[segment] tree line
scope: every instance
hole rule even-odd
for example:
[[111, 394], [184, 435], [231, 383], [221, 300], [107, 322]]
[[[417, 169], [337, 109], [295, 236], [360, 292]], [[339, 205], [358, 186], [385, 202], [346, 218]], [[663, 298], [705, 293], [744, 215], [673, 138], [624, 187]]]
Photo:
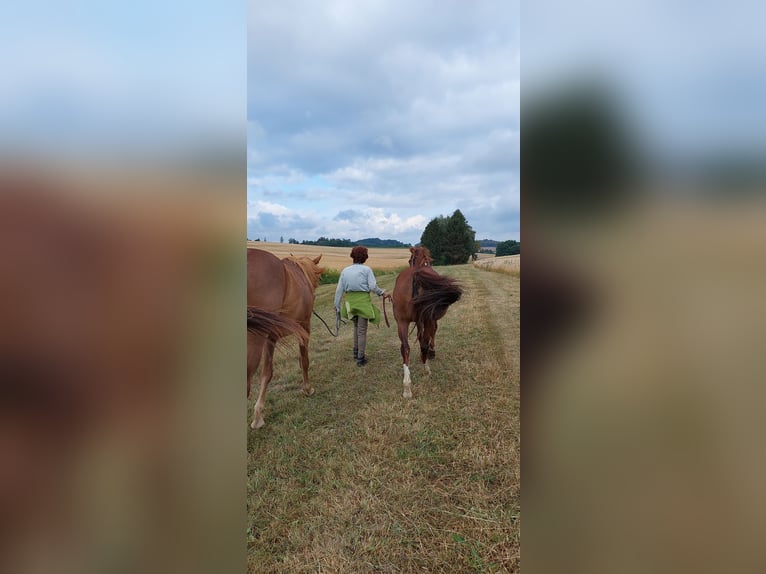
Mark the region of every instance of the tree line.
[[[301, 245], [325, 246], [334, 247], [352, 247], [360, 245], [367, 247], [407, 248], [411, 245], [392, 239], [368, 238], [353, 241], [349, 239], [329, 238], [323, 236], [315, 240], [304, 240], [300, 242]], [[299, 243], [295, 238], [289, 238], [287, 243], [294, 244]]]
[[509, 240], [507, 241], [499, 242], [496, 247], [496, 251], [495, 252], [496, 256], [500, 256], [513, 255], [520, 254], [520, 242], [513, 240]]

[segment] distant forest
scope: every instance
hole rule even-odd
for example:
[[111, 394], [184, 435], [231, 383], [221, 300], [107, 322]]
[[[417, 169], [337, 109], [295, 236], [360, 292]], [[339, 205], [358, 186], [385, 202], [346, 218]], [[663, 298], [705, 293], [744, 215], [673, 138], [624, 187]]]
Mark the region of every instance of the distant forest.
[[[408, 248], [411, 244], [406, 244], [394, 239], [367, 238], [354, 241], [347, 239], [339, 239], [335, 238], [319, 237], [316, 241], [304, 240], [299, 243], [303, 245], [325, 246], [334, 247], [353, 247], [359, 245], [370, 247], [397, 248]], [[287, 243], [298, 244], [299, 242], [296, 239], [290, 238]]]
[[480, 253], [492, 253], [498, 256], [500, 256], [520, 254], [520, 242], [514, 240], [502, 241], [498, 241], [487, 239], [477, 241]]

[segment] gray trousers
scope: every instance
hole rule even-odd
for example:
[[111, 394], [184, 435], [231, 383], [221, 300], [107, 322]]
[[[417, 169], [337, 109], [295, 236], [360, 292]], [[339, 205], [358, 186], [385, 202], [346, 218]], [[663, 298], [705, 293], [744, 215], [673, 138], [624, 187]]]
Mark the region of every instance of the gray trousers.
[[352, 320], [354, 325], [354, 349], [358, 349], [358, 357], [360, 358], [365, 356], [366, 343], [367, 337], [368, 319], [357, 316], [354, 316]]

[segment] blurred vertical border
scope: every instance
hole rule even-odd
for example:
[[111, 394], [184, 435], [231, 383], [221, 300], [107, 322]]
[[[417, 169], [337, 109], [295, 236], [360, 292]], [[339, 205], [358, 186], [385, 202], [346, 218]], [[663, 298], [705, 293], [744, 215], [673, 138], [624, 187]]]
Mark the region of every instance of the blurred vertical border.
[[245, 363], [244, 269], [246, 141], [246, 3], [140, 1], [123, 4], [64, 0], [5, 4], [0, 11], [0, 58], [3, 77], [0, 93], [0, 493], [0, 572], [240, 572], [245, 570]]
[[766, 465], [763, 458], [766, 313], [762, 295], [766, 292], [766, 198], [766, 45], [762, 38], [762, 3], [572, 2], [546, 0], [522, 4], [522, 234], [525, 247], [522, 317], [522, 471], [524, 516], [523, 569], [536, 572], [760, 572], [766, 568], [762, 541], [766, 530]]

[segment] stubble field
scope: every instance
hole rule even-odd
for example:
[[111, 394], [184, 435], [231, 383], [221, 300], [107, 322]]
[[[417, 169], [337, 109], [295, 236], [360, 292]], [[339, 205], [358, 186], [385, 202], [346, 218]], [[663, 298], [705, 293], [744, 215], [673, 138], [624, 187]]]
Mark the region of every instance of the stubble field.
[[474, 266], [485, 270], [506, 273], [516, 273], [520, 272], [520, 255], [511, 255], [507, 256], [502, 256], [498, 257], [492, 256], [485, 258], [479, 258], [479, 260], [473, 263]]
[[[310, 375], [316, 394], [307, 398], [301, 394], [296, 342], [290, 342], [278, 351], [265, 409], [266, 427], [248, 433], [247, 518], [248, 572], [514, 572], [519, 570], [520, 497], [519, 350], [519, 276], [485, 272], [468, 265], [436, 269], [460, 280], [466, 292], [440, 322], [431, 377], [426, 376], [417, 356], [415, 334], [411, 334], [413, 399], [403, 400], [401, 357], [391, 307], [387, 304], [392, 327], [369, 328], [366, 368], [357, 367], [352, 358], [352, 327], [345, 324], [336, 340], [315, 317], [312, 323]], [[317, 290], [315, 310], [334, 327], [333, 300], [335, 285], [321, 285]], [[408, 250], [370, 249], [370, 265], [385, 257], [377, 251], [410, 254]], [[395, 274], [380, 276], [379, 285], [391, 292]], [[345, 260], [337, 269], [349, 264], [348, 248], [338, 248]], [[403, 263], [389, 253], [388, 258], [399, 268]], [[334, 248], [309, 247], [326, 253]]]
[[[350, 256], [351, 247], [331, 247], [268, 242], [255, 242], [251, 241], [246, 243], [248, 248], [256, 248], [268, 251], [281, 258], [291, 255], [315, 257], [320, 254], [322, 255], [320, 265], [329, 269], [341, 270], [352, 263]], [[410, 253], [407, 248], [396, 249], [390, 248], [368, 248], [369, 258], [367, 264], [374, 269], [387, 270], [399, 269], [408, 265]]]

